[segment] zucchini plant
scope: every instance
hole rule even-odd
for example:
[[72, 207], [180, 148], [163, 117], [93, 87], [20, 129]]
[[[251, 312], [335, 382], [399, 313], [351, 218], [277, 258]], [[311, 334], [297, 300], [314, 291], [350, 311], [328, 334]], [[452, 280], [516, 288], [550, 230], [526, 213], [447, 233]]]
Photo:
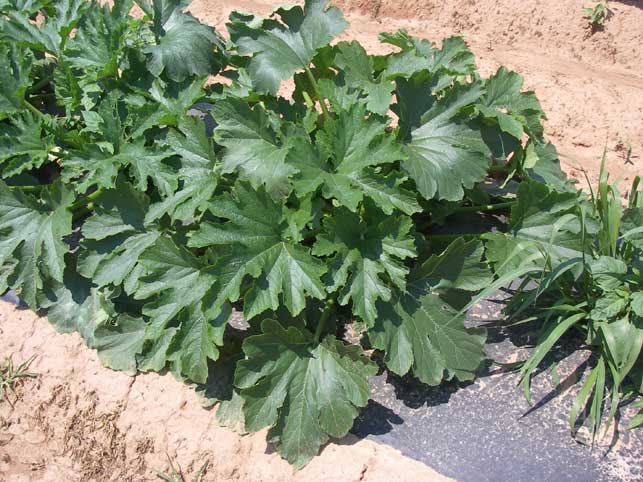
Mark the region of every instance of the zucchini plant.
[[[230, 382], [220, 409], [241, 419], [247, 431], [269, 428], [268, 438], [293, 465], [303, 467], [329, 438], [345, 436], [370, 395], [368, 379], [382, 368], [435, 386], [448, 379], [471, 380], [484, 358], [485, 330], [465, 328], [465, 307], [493, 282], [481, 240], [435, 234], [438, 227], [463, 214], [513, 209], [513, 216], [526, 215], [545, 198], [557, 205], [559, 195], [577, 214], [577, 199], [561, 172], [555, 148], [544, 139], [541, 107], [533, 92], [523, 92], [521, 76], [502, 67], [488, 79], [477, 74], [473, 55], [461, 37], [446, 38], [439, 46], [401, 31], [379, 37], [395, 51], [386, 55], [370, 55], [358, 42], [334, 41], [348, 26], [340, 11], [325, 0], [307, 0], [303, 6], [281, 6], [265, 17], [239, 12], [231, 13], [226, 37], [191, 16], [184, 0], [116, 0], [110, 4], [79, 0], [0, 0], [0, 178], [0, 292], [11, 289], [33, 310], [47, 310], [49, 320], [62, 332], [78, 331], [107, 367], [131, 372], [169, 369], [179, 377], [197, 383]], [[349, 343], [344, 335], [349, 325], [357, 327], [362, 337]], [[500, 240], [493, 238], [489, 257], [496, 268]], [[585, 230], [595, 219], [589, 211], [581, 217]], [[629, 270], [616, 290], [630, 289]], [[638, 309], [637, 301], [628, 298], [628, 311]], [[131, 15], [135, 2], [143, 15]], [[557, 224], [555, 211], [545, 222]], [[283, 95], [287, 81], [293, 93]], [[232, 315], [241, 312], [246, 324]]]

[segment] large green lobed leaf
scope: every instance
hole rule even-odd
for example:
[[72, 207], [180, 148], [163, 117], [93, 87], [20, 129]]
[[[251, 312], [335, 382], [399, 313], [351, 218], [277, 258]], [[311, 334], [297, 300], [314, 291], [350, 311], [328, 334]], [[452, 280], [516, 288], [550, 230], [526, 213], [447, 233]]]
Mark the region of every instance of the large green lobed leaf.
[[268, 438], [275, 444], [286, 459], [298, 468], [303, 467], [331, 437], [339, 438], [347, 434], [351, 428], [360, 408], [366, 406], [370, 393], [368, 378], [376, 374], [377, 367], [364, 357], [359, 347], [346, 345], [330, 336], [317, 344], [310, 333], [293, 326], [285, 328], [272, 319], [262, 322], [262, 334], [245, 339], [243, 347], [246, 359], [238, 363], [234, 381], [244, 400], [244, 412], [247, 429], [255, 432], [269, 426]]

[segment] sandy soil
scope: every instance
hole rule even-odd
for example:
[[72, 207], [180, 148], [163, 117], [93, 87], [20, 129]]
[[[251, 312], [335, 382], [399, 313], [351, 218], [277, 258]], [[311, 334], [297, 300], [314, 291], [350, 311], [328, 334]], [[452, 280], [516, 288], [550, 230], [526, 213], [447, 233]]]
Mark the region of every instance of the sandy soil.
[[[45, 320], [1, 302], [0, 307], [0, 360], [12, 353], [17, 362], [37, 353], [33, 369], [41, 375], [20, 388], [20, 399], [14, 406], [0, 402], [0, 482], [43, 481], [132, 481], [155, 480], [157, 470], [168, 470], [167, 455], [184, 467], [188, 479], [207, 461], [209, 468], [205, 480], [273, 481], [446, 480], [425, 466], [405, 458], [388, 447], [349, 438], [328, 446], [305, 470], [296, 473], [265, 445], [264, 433], [242, 437], [216, 424], [212, 412], [202, 408], [196, 393], [167, 375], [140, 375], [133, 378], [101, 368], [94, 352], [86, 348], [77, 335], [57, 335]], [[589, 35], [582, 18], [582, 8], [589, 0], [338, 0], [352, 25], [342, 38], [360, 40], [371, 52], [382, 52], [376, 34], [401, 28], [436, 41], [452, 34], [463, 34], [478, 57], [478, 65], [483, 74], [491, 74], [502, 64], [523, 74], [527, 88], [536, 91], [549, 117], [545, 130], [563, 156], [563, 167], [574, 177], [581, 178], [580, 168], [586, 169], [595, 183], [602, 153], [606, 146], [610, 173], [626, 182], [643, 172], [643, 0], [610, 1], [614, 14], [604, 31]], [[240, 9], [268, 13], [272, 2], [268, 0], [194, 0], [190, 11], [221, 30], [231, 9]]]
[[[536, 92], [548, 117], [546, 133], [559, 149], [564, 169], [572, 176], [585, 182], [580, 169], [586, 169], [592, 182], [596, 183], [603, 150], [607, 148], [607, 166], [612, 175], [623, 180], [621, 185], [624, 191], [635, 175], [643, 174], [643, 0], [610, 1], [610, 7], [614, 13], [603, 31], [590, 35], [581, 9], [593, 2], [586, 0], [396, 0], [335, 0], [335, 4], [343, 8], [351, 26], [341, 39], [359, 39], [371, 53], [383, 52], [376, 36], [381, 32], [405, 28], [411, 33], [437, 42], [448, 35], [463, 35], [476, 55], [478, 67], [483, 75], [491, 75], [501, 64], [520, 73], [525, 77], [525, 88]], [[193, 0], [190, 9], [195, 16], [223, 31], [229, 12], [236, 9], [268, 14], [275, 0]]]
[[0, 301], [0, 361], [11, 354], [17, 363], [37, 354], [30, 369], [39, 375], [18, 388], [19, 398], [13, 407], [7, 402], [0, 402], [0, 482], [91, 482], [131, 482], [159, 480], [156, 475], [159, 470], [169, 472], [168, 456], [183, 467], [187, 482], [207, 461], [208, 469], [203, 481], [279, 482], [290, 481], [445, 482], [449, 480], [420, 463], [406, 458], [390, 448], [349, 436], [329, 446], [303, 470], [297, 473], [265, 444], [265, 433], [242, 436], [218, 425], [212, 411], [204, 409], [196, 393], [170, 375], [147, 374], [131, 377], [102, 367], [94, 351], [88, 349], [78, 335], [62, 335], [55, 332], [45, 319]]

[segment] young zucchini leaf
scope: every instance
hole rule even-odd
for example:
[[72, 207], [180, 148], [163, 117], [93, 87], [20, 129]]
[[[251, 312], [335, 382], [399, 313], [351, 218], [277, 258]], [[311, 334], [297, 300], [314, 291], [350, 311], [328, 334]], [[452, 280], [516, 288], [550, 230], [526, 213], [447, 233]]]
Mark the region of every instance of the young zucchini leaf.
[[214, 134], [215, 141], [226, 148], [223, 153], [222, 166], [224, 174], [239, 171], [242, 177], [250, 182], [255, 189], [263, 185], [271, 196], [277, 200], [286, 196], [293, 190], [289, 179], [297, 170], [285, 162], [289, 147], [288, 139], [281, 130], [281, 121], [258, 106], [252, 109], [246, 102], [232, 98], [217, 102], [213, 108], [212, 114], [217, 124]]
[[290, 6], [277, 8], [269, 19], [258, 21], [256, 17], [252, 17], [249, 22], [235, 21], [227, 25], [230, 35], [240, 55], [252, 55], [247, 67], [255, 89], [261, 92], [276, 94], [282, 82], [293, 76], [297, 71], [308, 70], [311, 62], [318, 49], [329, 44], [332, 39], [344, 31], [348, 25], [339, 9], [328, 6], [328, 0], [306, 0], [303, 8], [299, 6]]
[[317, 133], [315, 141], [306, 136], [295, 138], [287, 158], [288, 163], [296, 168], [298, 172], [294, 177], [292, 183], [298, 196], [303, 197], [315, 192], [321, 187], [322, 195], [328, 199], [335, 199], [354, 213], [365, 197], [370, 198], [385, 214], [390, 215], [396, 208], [408, 215], [421, 211], [415, 195], [400, 186], [404, 178], [396, 174], [383, 175], [374, 168], [384, 164], [392, 164], [406, 157], [393, 136], [386, 133], [386, 124], [375, 117], [367, 117], [364, 105], [355, 104], [347, 111], [340, 111], [335, 119], [325, 124], [323, 131]]
[[221, 262], [221, 270], [228, 270], [231, 265], [235, 268], [230, 274], [226, 290], [230, 290], [231, 283], [238, 298], [239, 287], [243, 277], [247, 275], [253, 279], [244, 297], [244, 314], [249, 319], [269, 309], [275, 311], [283, 304], [294, 316], [304, 309], [307, 296], [321, 299], [325, 298], [325, 287], [320, 278], [327, 270], [325, 265], [311, 255], [308, 249], [299, 245], [300, 233], [287, 220], [296, 214], [272, 200], [263, 189], [255, 191], [247, 184], [238, 182], [234, 193], [214, 200], [209, 207], [210, 212], [218, 218], [230, 220], [226, 223], [203, 222], [189, 240], [189, 246], [200, 248], [211, 246], [229, 247], [230, 251], [229, 259]]
[[116, 286], [123, 284], [127, 293], [133, 291], [142, 272], [139, 260], [142, 254], [148, 247], [152, 246], [161, 235], [159, 228], [145, 221], [149, 205], [149, 198], [124, 180], [118, 180], [114, 189], [104, 191], [95, 199], [95, 214], [87, 219], [82, 229], [84, 239], [81, 243], [81, 251], [78, 258], [78, 273], [87, 278], [100, 287], [111, 285]]
[[318, 256], [330, 257], [329, 292], [339, 291], [339, 301], [342, 306], [352, 302], [352, 312], [371, 327], [375, 323], [378, 315], [376, 304], [377, 300], [390, 301], [392, 294], [391, 284], [403, 290], [409, 269], [403, 264], [405, 259], [417, 257], [414, 239], [411, 234], [412, 226], [411, 218], [404, 216], [381, 216], [378, 221], [373, 222], [345, 209], [339, 209], [335, 218], [325, 218], [323, 232], [319, 234], [313, 248], [313, 255]]

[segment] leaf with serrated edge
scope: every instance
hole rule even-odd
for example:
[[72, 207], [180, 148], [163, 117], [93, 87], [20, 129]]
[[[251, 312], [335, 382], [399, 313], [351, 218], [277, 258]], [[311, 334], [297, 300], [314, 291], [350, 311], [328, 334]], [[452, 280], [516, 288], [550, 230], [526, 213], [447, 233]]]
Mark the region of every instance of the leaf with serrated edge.
[[145, 218], [150, 202], [146, 195], [135, 190], [132, 185], [121, 180], [117, 182], [115, 189], [103, 192], [95, 201], [95, 214], [87, 219], [83, 226], [82, 231], [85, 239], [82, 241], [78, 264], [78, 272], [93, 281], [98, 286], [112, 285], [117, 286], [125, 282], [126, 291], [131, 291], [136, 283], [139, 273], [135, 269], [142, 253], [156, 241], [161, 234], [159, 229], [146, 223]]
[[0, 175], [6, 179], [40, 167], [47, 162], [49, 153], [54, 147], [54, 137], [44, 132], [42, 120], [29, 112], [25, 112], [7, 119], [8, 122], [0, 124]]
[[124, 168], [128, 168], [135, 180], [137, 189], [143, 192], [147, 191], [148, 177], [163, 195], [170, 195], [174, 193], [177, 187], [176, 173], [162, 161], [173, 155], [171, 151], [162, 149], [157, 146], [146, 146], [143, 138], [134, 142], [124, 144], [120, 152], [112, 154], [98, 150], [95, 146], [90, 146], [87, 150], [75, 154], [61, 162], [65, 170], [63, 176], [67, 181], [77, 180], [77, 188], [82, 194], [92, 187], [110, 189], [114, 187], [119, 172]]
[[371, 198], [386, 214], [391, 214], [396, 208], [410, 215], [421, 210], [413, 194], [399, 186], [405, 178], [394, 174], [386, 176], [377, 173], [373, 168], [380, 165], [393, 163], [406, 157], [404, 153], [385, 130], [387, 124], [374, 117], [365, 117], [365, 106], [355, 105], [347, 111], [340, 112], [334, 121], [325, 124], [324, 130], [317, 135], [317, 143], [313, 144], [310, 140], [302, 137], [294, 139], [291, 143], [292, 147], [287, 160], [300, 172], [292, 178], [295, 191], [300, 196], [306, 196], [321, 187], [324, 197], [337, 199], [340, 203], [352, 211], [356, 211], [364, 196]]
[[[58, 183], [42, 191], [42, 203], [35, 198], [19, 191], [10, 189], [6, 184], [0, 181], [0, 233], [5, 234], [0, 241], [0, 266], [7, 264], [13, 265], [12, 273], [8, 278], [8, 285], [19, 291], [20, 297], [32, 308], [37, 308], [37, 292], [43, 288], [45, 276], [62, 282], [65, 266], [64, 254], [70, 249], [62, 239], [72, 231], [72, 215], [67, 209], [74, 199], [73, 194]], [[14, 257], [19, 261], [15, 264]]]
[[[134, 298], [148, 301], [143, 307], [143, 314], [151, 318], [145, 332], [146, 348], [140, 359], [145, 369], [161, 366], [170, 361], [180, 374], [196, 382], [204, 383], [207, 377], [207, 359], [217, 360], [219, 353], [217, 346], [223, 345], [223, 332], [230, 314], [230, 307], [226, 302], [213, 303], [218, 285], [213, 266], [166, 238], [161, 237], [140, 256], [140, 263], [147, 273], [137, 282]], [[170, 323], [178, 324], [177, 330]]]
[[414, 283], [417, 279], [428, 284], [433, 289], [454, 289], [474, 292], [486, 288], [492, 281], [492, 277], [485, 263], [481, 260], [484, 249], [482, 243], [476, 240], [466, 241], [462, 238], [456, 238], [441, 254], [432, 256], [411, 273], [410, 282]]
[[180, 373], [195, 381], [202, 383], [206, 381], [208, 374], [208, 360], [217, 360], [219, 356], [219, 351], [217, 347], [223, 345], [223, 334], [232, 308], [226, 304], [217, 317], [212, 319], [199, 310], [194, 308], [183, 311], [179, 319], [181, 325], [177, 333], [173, 337], [168, 358], [174, 362], [175, 368]]
[[411, 273], [408, 289], [394, 298], [390, 303], [378, 302], [378, 317], [374, 326], [369, 329], [368, 335], [374, 347], [385, 351], [386, 366], [398, 375], [405, 375], [409, 370], [424, 383], [435, 385], [455, 377], [461, 380], [471, 380], [484, 357], [485, 330], [467, 329], [464, 324], [465, 316], [447, 301], [455, 296], [462, 299], [461, 306], [469, 302], [469, 295], [462, 291], [476, 292], [487, 286], [492, 280], [491, 274], [481, 259], [483, 251], [482, 242], [475, 240], [467, 242], [459, 237], [440, 254], [433, 256]]
[[437, 49], [427, 41], [410, 36], [403, 30], [394, 35], [382, 34], [379, 38], [402, 48], [402, 52], [390, 55], [387, 60], [387, 67], [383, 75], [388, 79], [399, 78], [408, 79], [419, 72], [426, 71], [433, 75], [442, 73], [456, 76], [472, 74], [475, 70], [474, 54], [470, 51], [462, 37], [450, 37], [443, 40], [442, 48]]
[[161, 34], [157, 36], [157, 44], [142, 50], [149, 55], [148, 70], [157, 77], [164, 73], [172, 81], [181, 82], [192, 76], [200, 76], [217, 73], [218, 59], [214, 47], [221, 48], [221, 43], [213, 28], [201, 23], [190, 14], [181, 12], [180, 8], [176, 8], [163, 23]]
[[246, 274], [254, 279], [245, 300], [244, 311], [248, 319], [268, 309], [276, 310], [280, 304], [280, 295], [283, 303], [294, 316], [304, 309], [306, 295], [321, 299], [326, 296], [321, 277], [326, 271], [326, 267], [295, 240], [289, 239], [290, 227], [285, 219], [289, 211], [272, 200], [263, 189], [256, 191], [246, 184], [238, 182], [234, 195], [227, 195], [213, 201], [208, 209], [216, 216], [230, 221], [226, 223], [203, 222], [190, 239], [189, 245], [193, 247], [226, 246], [231, 248], [231, 254], [223, 259], [217, 269], [219, 273], [228, 270], [226, 276], [231, 278], [226, 290], [232, 289], [238, 295], [239, 284]]
[[[583, 251], [580, 216], [578, 212], [578, 195], [574, 192], [559, 192], [543, 184], [531, 181], [521, 183], [518, 192], [517, 204], [513, 207], [509, 223], [510, 233], [488, 233], [484, 235], [487, 242], [487, 256], [499, 275], [503, 275], [521, 266], [525, 259], [536, 266], [544, 267], [547, 261], [553, 266], [572, 259], [582, 259]], [[585, 240], [586, 246], [590, 239], [588, 234]]]
[[500, 67], [498, 71], [485, 82], [485, 92], [476, 108], [487, 118], [496, 118], [501, 129], [520, 140], [524, 129], [537, 138], [541, 138], [543, 133], [540, 121], [545, 116], [538, 100], [533, 92], [521, 92], [523, 84], [523, 79], [519, 74], [510, 71], [504, 67]]
[[352, 301], [353, 313], [372, 326], [377, 318], [376, 300], [390, 301], [393, 285], [403, 290], [408, 272], [402, 261], [416, 256], [414, 240], [410, 233], [412, 226], [411, 218], [405, 216], [385, 217], [379, 222], [371, 223], [344, 209], [338, 209], [337, 216], [324, 220], [324, 230], [318, 237], [312, 252], [317, 256], [331, 256], [331, 282], [330, 291], [340, 290], [339, 297], [340, 304], [345, 305]]
[[422, 118], [422, 124], [411, 133], [411, 141], [407, 146], [408, 159], [401, 164], [408, 173], [410, 178], [414, 180], [420, 193], [427, 199], [435, 197], [442, 200], [459, 201], [464, 195], [464, 188], [469, 189], [485, 178], [490, 161], [490, 153], [479, 132], [473, 130], [466, 125], [452, 120], [461, 109], [475, 102], [483, 92], [480, 86], [455, 87], [446, 97], [435, 104]]
[[374, 347], [385, 351], [385, 362], [388, 368], [399, 375], [405, 375], [411, 368], [414, 375], [423, 382], [432, 385], [438, 385], [445, 379], [456, 377], [460, 380], [470, 380], [474, 378], [475, 372], [484, 358], [484, 344], [486, 338], [483, 331], [465, 329], [464, 318], [445, 301], [435, 294], [428, 294], [418, 298], [408, 295], [404, 295], [390, 303], [378, 303], [379, 315], [374, 327], [369, 330], [369, 337]]
[[0, 93], [0, 120], [10, 115], [15, 114], [21, 110], [24, 104], [26, 93], [31, 84], [29, 76], [32, 67], [33, 57], [28, 50], [20, 49], [13, 45], [0, 45], [0, 84], [4, 87]]
[[338, 53], [335, 59], [335, 63], [341, 70], [348, 85], [359, 88], [365, 93], [365, 100], [367, 108], [371, 111], [385, 116], [390, 107], [392, 92], [394, 88], [393, 83], [382, 76], [375, 78], [373, 73], [374, 65], [372, 58], [368, 55], [365, 49], [357, 42], [341, 42], [336, 46]]
[[81, 69], [85, 75], [91, 76], [93, 81], [118, 74], [118, 69], [123, 56], [129, 31], [131, 25], [129, 14], [132, 2], [117, 0], [111, 9], [109, 5], [102, 5], [92, 2], [83, 18], [74, 36], [67, 42], [64, 56], [76, 69]]
[[276, 14], [280, 15], [283, 23], [265, 21], [266, 25], [258, 26], [254, 23], [233, 22], [229, 27], [233, 41], [241, 55], [253, 54], [248, 66], [248, 71], [253, 81], [255, 89], [264, 92], [275, 94], [283, 81], [291, 77], [295, 72], [308, 68], [317, 50], [326, 45], [336, 36], [343, 32], [348, 26], [342, 15], [341, 11], [334, 7], [327, 7], [329, 0], [306, 0], [304, 7], [295, 6], [276, 10]]
[[344, 344], [330, 335], [317, 345], [309, 332], [293, 327], [286, 329], [274, 320], [265, 320], [262, 324], [262, 334], [246, 338], [243, 347], [246, 359], [238, 363], [234, 381], [244, 401], [244, 412], [247, 430], [256, 431], [269, 426], [268, 438], [273, 441], [284, 458], [297, 467], [303, 467], [319, 450], [329, 437], [342, 437], [348, 433], [360, 408], [366, 406], [370, 393], [368, 378], [376, 374], [377, 367], [362, 356], [361, 348]]
[[182, 182], [182, 187], [167, 198], [151, 206], [146, 216], [146, 222], [150, 222], [159, 218], [165, 214], [169, 214], [173, 220], [185, 220], [194, 217], [197, 211], [203, 208], [213, 195], [217, 187], [220, 167], [216, 158], [212, 141], [207, 135], [205, 124], [202, 120], [194, 118], [183, 118], [179, 125], [180, 134], [174, 131], [169, 133], [166, 141], [173, 151], [181, 157], [181, 167], [177, 175]]
[[256, 188], [263, 184], [274, 199], [278, 199], [287, 195], [292, 189], [289, 179], [297, 170], [285, 162], [289, 147], [280, 140], [279, 132], [274, 132], [267, 114], [259, 105], [252, 110], [245, 102], [237, 99], [228, 99], [216, 103], [211, 113], [218, 125], [214, 132], [215, 141], [227, 148], [223, 154], [223, 172], [228, 173], [237, 170]]
[[146, 275], [140, 279], [133, 294], [136, 299], [143, 300], [153, 298], [143, 307], [143, 313], [151, 319], [151, 330], [156, 333], [166, 327], [169, 322], [177, 317], [182, 310], [187, 309], [199, 304], [215, 285], [216, 279], [211, 272], [207, 263], [186, 249], [177, 245], [170, 239], [163, 237], [159, 237], [154, 244], [140, 256], [140, 263], [144, 267]]
[[78, 275], [70, 265], [64, 275], [64, 283], [54, 282], [51, 289], [46, 292], [46, 300], [39, 300], [39, 304], [47, 310], [47, 319], [60, 333], [78, 332], [88, 345], [94, 348], [94, 332], [97, 327], [110, 323], [118, 317], [116, 310], [110, 299], [112, 293], [108, 290], [102, 290], [93, 286], [91, 281]]
[[142, 350], [145, 334], [146, 323], [141, 319], [125, 315], [121, 315], [117, 320], [115, 325], [104, 325], [97, 328], [94, 333], [94, 337], [99, 359], [104, 366], [132, 374], [136, 373], [136, 355]]

